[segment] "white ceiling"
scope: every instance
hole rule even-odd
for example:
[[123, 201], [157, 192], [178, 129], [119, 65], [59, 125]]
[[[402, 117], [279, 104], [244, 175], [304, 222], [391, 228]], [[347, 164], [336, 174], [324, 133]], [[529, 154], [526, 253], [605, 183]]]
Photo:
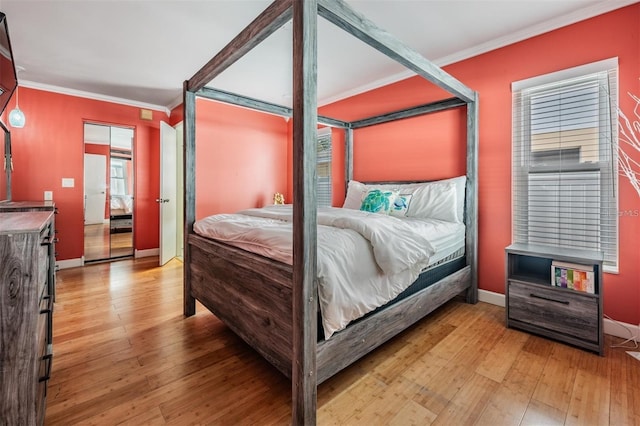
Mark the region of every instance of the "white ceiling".
[[[180, 103], [183, 81], [189, 78], [263, 10], [270, 4], [269, 0], [0, 0], [0, 8], [7, 16], [16, 64], [26, 69], [19, 74], [20, 85], [114, 100], [160, 109], [170, 108]], [[637, 2], [637, 0], [346, 0], [352, 7], [426, 57], [441, 66], [590, 17]], [[318, 59], [319, 101], [323, 104], [412, 75], [400, 66], [321, 18], [319, 22]], [[284, 105], [290, 105], [291, 69], [291, 25], [286, 25], [208, 85], [214, 87]]]

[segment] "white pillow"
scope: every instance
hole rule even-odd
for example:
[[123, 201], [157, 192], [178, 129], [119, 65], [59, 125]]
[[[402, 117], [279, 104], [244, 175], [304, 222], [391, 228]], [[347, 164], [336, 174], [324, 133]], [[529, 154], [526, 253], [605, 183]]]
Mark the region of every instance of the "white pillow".
[[413, 194], [407, 193], [409, 194], [397, 194], [394, 201], [390, 211], [389, 215], [397, 217], [406, 217], [408, 210]]
[[367, 193], [369, 188], [364, 184], [357, 181], [352, 180], [348, 182], [347, 193], [343, 206], [343, 208], [358, 210], [360, 209], [362, 202]]
[[[453, 183], [455, 187], [456, 196], [455, 197], [456, 210], [455, 215], [451, 215], [448, 213], [441, 212], [438, 216], [447, 217], [443, 220], [459, 223], [464, 223], [464, 211], [466, 194], [465, 190], [466, 182], [466, 176], [463, 176], [434, 181], [402, 184], [380, 184], [366, 185], [367, 188], [373, 188], [391, 190], [397, 191], [403, 194], [414, 194], [418, 188], [428, 187], [432, 185], [437, 185]], [[422, 204], [426, 200], [419, 200], [417, 204]], [[406, 216], [413, 216], [412, 212], [407, 212]], [[423, 195], [427, 196], [430, 194], [426, 193]]]
[[414, 189], [412, 200], [407, 213], [407, 217], [429, 218], [438, 219], [453, 222], [457, 222], [457, 204], [456, 187], [454, 182], [433, 182]]
[[464, 213], [466, 194], [466, 176], [463, 175], [458, 177], [446, 179], [437, 182], [453, 182], [456, 187], [456, 205], [457, 203], [456, 211], [457, 223], [464, 223]]
[[[417, 196], [412, 197], [410, 204], [416, 203], [415, 208], [410, 205], [408, 210], [401, 215], [390, 211], [390, 215], [399, 216], [432, 217], [463, 224], [464, 216], [466, 176], [445, 179], [437, 181], [399, 184], [371, 184], [367, 185], [353, 180], [349, 182], [343, 208], [360, 209], [363, 200], [370, 189], [382, 189], [395, 191], [404, 195], [414, 195], [421, 188], [428, 188], [432, 186], [436, 186], [435, 190], [421, 190]], [[452, 214], [450, 205], [432, 206], [428, 204], [438, 202], [454, 203], [454, 210]], [[455, 188], [455, 194], [449, 193], [451, 183]]]

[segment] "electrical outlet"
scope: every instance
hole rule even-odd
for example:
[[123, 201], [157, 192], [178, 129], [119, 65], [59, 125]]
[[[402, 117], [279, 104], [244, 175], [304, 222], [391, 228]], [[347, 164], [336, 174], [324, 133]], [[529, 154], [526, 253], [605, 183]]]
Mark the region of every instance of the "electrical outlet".
[[62, 178], [62, 187], [74, 188], [75, 184], [74, 178]]
[[53, 199], [53, 192], [51, 191], [44, 191], [44, 200], [47, 201], [52, 201]]

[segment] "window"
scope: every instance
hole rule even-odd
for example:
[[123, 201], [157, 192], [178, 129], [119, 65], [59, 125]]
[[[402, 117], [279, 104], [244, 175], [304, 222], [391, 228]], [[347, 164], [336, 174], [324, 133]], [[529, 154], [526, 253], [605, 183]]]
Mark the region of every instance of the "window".
[[569, 248], [578, 248], [603, 251], [605, 255], [604, 267], [611, 271], [617, 270], [617, 152], [617, 58], [513, 83], [513, 162], [512, 166], [513, 232], [513, 242], [537, 243]]
[[128, 185], [127, 180], [127, 174], [126, 169], [127, 165], [125, 160], [119, 158], [115, 158], [111, 157], [111, 185], [110, 189], [112, 195], [126, 195], [128, 191], [127, 190]]
[[331, 128], [325, 128], [319, 129], [317, 143], [317, 168], [316, 172], [317, 176], [317, 207], [330, 207], [332, 204], [332, 178], [331, 174], [332, 166], [332, 155], [331, 132]]

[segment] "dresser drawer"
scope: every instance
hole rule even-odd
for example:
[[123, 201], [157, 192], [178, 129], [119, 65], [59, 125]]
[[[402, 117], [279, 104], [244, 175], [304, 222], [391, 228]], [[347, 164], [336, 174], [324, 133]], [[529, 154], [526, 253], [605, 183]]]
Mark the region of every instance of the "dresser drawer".
[[539, 285], [525, 283], [509, 280], [508, 319], [535, 325], [539, 328], [545, 329], [597, 343], [599, 339], [599, 325], [598, 302], [597, 298], [591, 295], [568, 290], [559, 291], [557, 287], [549, 288]]
[[44, 353], [46, 349], [45, 347], [48, 343], [48, 332], [50, 320], [50, 312], [47, 308], [48, 299], [43, 299], [40, 304], [40, 312], [43, 312], [38, 316], [37, 329], [37, 342], [38, 353]]
[[47, 385], [50, 377], [53, 358], [52, 345], [45, 345], [39, 359], [38, 376], [38, 380], [36, 386], [36, 398], [35, 400], [37, 420], [39, 425], [44, 424], [44, 419], [46, 408]]
[[[51, 232], [50, 223], [40, 232], [40, 245], [37, 250], [37, 261], [36, 265], [38, 273], [38, 285], [42, 286], [40, 289], [41, 293], [41, 297], [48, 294], [49, 292], [48, 288], [45, 290], [48, 286], [48, 281], [50, 261], [49, 255], [51, 242]], [[46, 294], [42, 294], [44, 290]]]

